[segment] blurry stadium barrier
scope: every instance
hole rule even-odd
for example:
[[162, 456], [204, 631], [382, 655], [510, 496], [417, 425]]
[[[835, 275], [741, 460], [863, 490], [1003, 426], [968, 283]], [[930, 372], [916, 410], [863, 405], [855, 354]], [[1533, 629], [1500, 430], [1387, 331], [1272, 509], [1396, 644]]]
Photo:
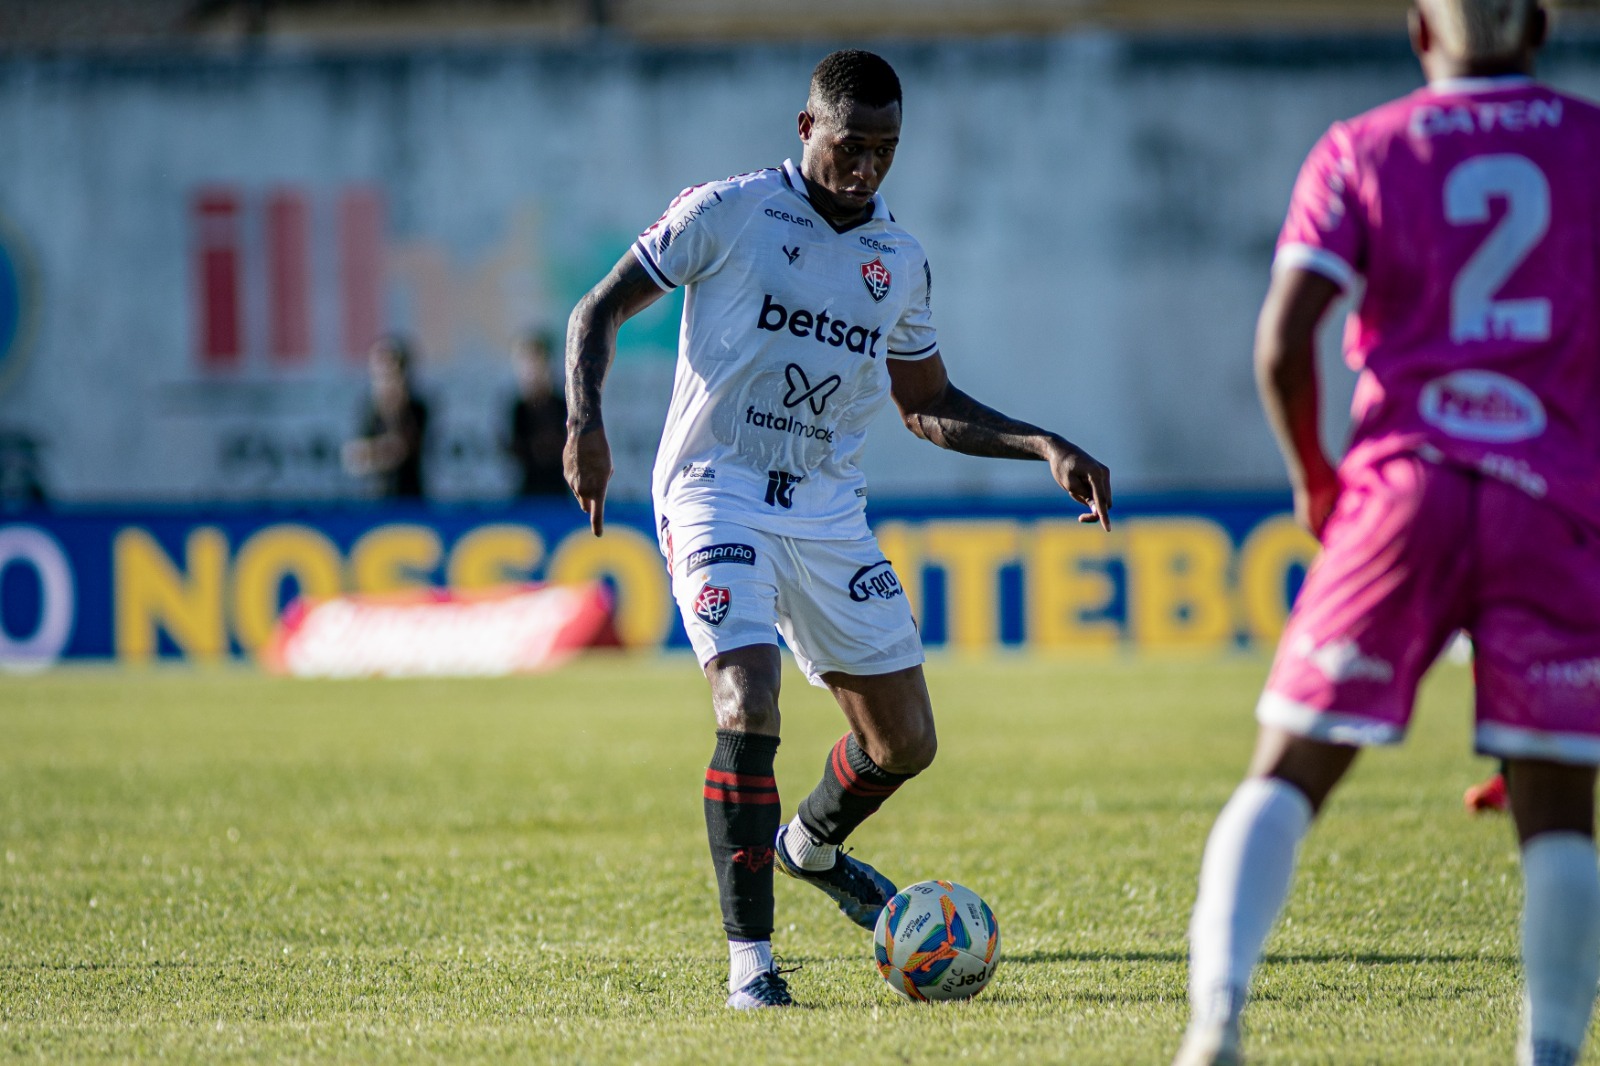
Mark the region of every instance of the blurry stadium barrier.
[[[575, 507], [554, 505], [493, 508], [368, 508], [313, 511], [161, 509], [37, 512], [0, 523], [0, 660], [27, 667], [65, 658], [114, 658], [130, 664], [166, 658], [208, 661], [255, 654], [269, 641], [283, 609], [296, 596], [368, 595], [447, 587], [463, 593], [509, 582], [605, 583], [615, 596], [615, 626], [622, 644], [639, 648], [686, 647], [647, 510], [622, 504], [609, 509], [606, 537], [595, 540]], [[1078, 525], [1058, 500], [874, 503], [875, 526], [886, 557], [896, 564], [930, 646], [979, 653], [1006, 646], [1067, 653], [1127, 649], [1208, 653], [1235, 647], [1267, 646], [1276, 638], [1316, 544], [1295, 527], [1280, 498], [1153, 496], [1119, 502], [1111, 535]]]
[[502, 586], [482, 591], [417, 590], [379, 595], [338, 596], [327, 599], [298, 598], [285, 610], [270, 640], [261, 649], [260, 662], [270, 672], [298, 677], [498, 676], [542, 671], [559, 665], [586, 648], [617, 643], [611, 624], [611, 597], [605, 586], [594, 582], [576, 586], [534, 584]]

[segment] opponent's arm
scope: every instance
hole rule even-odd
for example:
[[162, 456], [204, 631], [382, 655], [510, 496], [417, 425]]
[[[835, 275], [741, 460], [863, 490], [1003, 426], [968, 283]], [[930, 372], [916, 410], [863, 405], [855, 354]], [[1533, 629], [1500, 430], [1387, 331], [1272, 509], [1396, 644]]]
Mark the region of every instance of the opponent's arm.
[[1049, 462], [1054, 479], [1075, 499], [1091, 509], [1079, 521], [1098, 522], [1107, 530], [1112, 502], [1109, 470], [1086, 452], [1059, 435], [1005, 415], [973, 399], [950, 382], [941, 356], [937, 352], [921, 360], [889, 360], [891, 392], [907, 428], [914, 434], [942, 448], [976, 456], [1021, 459], [1037, 459]]
[[1336, 470], [1325, 453], [1320, 436], [1319, 385], [1315, 354], [1315, 335], [1321, 319], [1340, 292], [1338, 284], [1323, 275], [1297, 267], [1276, 270], [1258, 321], [1254, 357], [1255, 371], [1260, 398], [1286, 464], [1293, 489], [1297, 521], [1319, 538], [1335, 503], [1339, 488]]
[[613, 469], [602, 418], [601, 399], [605, 378], [615, 355], [616, 339], [621, 325], [665, 294], [631, 252], [625, 253], [608, 274], [580, 300], [569, 318], [566, 359], [567, 437], [563, 453], [563, 467], [567, 483], [590, 520], [594, 536], [602, 535], [604, 497]]

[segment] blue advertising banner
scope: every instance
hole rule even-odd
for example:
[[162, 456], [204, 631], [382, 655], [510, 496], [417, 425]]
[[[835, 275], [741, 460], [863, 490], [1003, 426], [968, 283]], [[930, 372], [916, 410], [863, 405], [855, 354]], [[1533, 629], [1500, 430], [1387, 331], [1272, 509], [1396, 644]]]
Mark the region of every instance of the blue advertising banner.
[[[321, 598], [342, 592], [382, 593], [421, 587], [480, 589], [510, 581], [607, 582], [615, 589], [617, 634], [629, 647], [686, 647], [647, 507], [618, 505], [609, 509], [605, 537], [596, 540], [575, 505], [558, 502], [478, 507], [140, 508], [23, 511], [0, 518], [0, 660], [18, 667], [81, 659], [214, 661], [252, 655], [268, 641], [282, 608], [299, 593]], [[1272, 643], [1317, 545], [1295, 526], [1282, 497], [1171, 495], [1119, 500], [1111, 533], [1076, 522], [1076, 509], [1060, 500], [892, 502], [872, 506], [873, 527], [912, 600], [928, 646], [978, 652], [1006, 646], [1064, 653], [1114, 649], [1212, 651]]]

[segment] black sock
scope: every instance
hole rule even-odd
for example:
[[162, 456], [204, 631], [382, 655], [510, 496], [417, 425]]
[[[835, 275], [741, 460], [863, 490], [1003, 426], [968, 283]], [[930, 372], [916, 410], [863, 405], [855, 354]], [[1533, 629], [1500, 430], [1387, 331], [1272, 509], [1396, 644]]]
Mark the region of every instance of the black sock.
[[801, 803], [798, 813], [802, 823], [818, 843], [840, 844], [912, 775], [893, 774], [878, 767], [856, 741], [853, 734], [848, 734], [831, 749], [821, 781]]
[[747, 940], [770, 940], [774, 927], [773, 842], [781, 820], [780, 799], [772, 773], [779, 738], [718, 729], [716, 747], [704, 781], [704, 809], [710, 848], [716, 873], [725, 930], [730, 937]]

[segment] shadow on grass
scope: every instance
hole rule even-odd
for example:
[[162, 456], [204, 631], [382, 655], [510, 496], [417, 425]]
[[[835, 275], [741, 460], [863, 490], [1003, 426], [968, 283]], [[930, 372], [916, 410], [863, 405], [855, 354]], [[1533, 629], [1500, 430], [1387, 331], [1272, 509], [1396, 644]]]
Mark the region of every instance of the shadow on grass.
[[1002, 961], [1005, 966], [1028, 965], [1043, 965], [1065, 963], [1125, 962], [1136, 963], [1142, 962], [1179, 963], [1186, 961], [1186, 954], [1176, 951], [1042, 951], [1036, 950], [1018, 954], [1002, 953]]
[[[1519, 965], [1519, 959], [1514, 955], [1464, 952], [1455, 953], [1307, 952], [1292, 953], [1267, 953], [1262, 960], [1268, 964], [1323, 963], [1352, 963], [1383, 966], [1395, 965], [1455, 964], [1477, 962], [1502, 965]], [[1187, 963], [1187, 954], [1181, 951], [1033, 951], [1002, 956], [1005, 965], [1043, 965], [1065, 963], [1121, 962], [1126, 963]]]

